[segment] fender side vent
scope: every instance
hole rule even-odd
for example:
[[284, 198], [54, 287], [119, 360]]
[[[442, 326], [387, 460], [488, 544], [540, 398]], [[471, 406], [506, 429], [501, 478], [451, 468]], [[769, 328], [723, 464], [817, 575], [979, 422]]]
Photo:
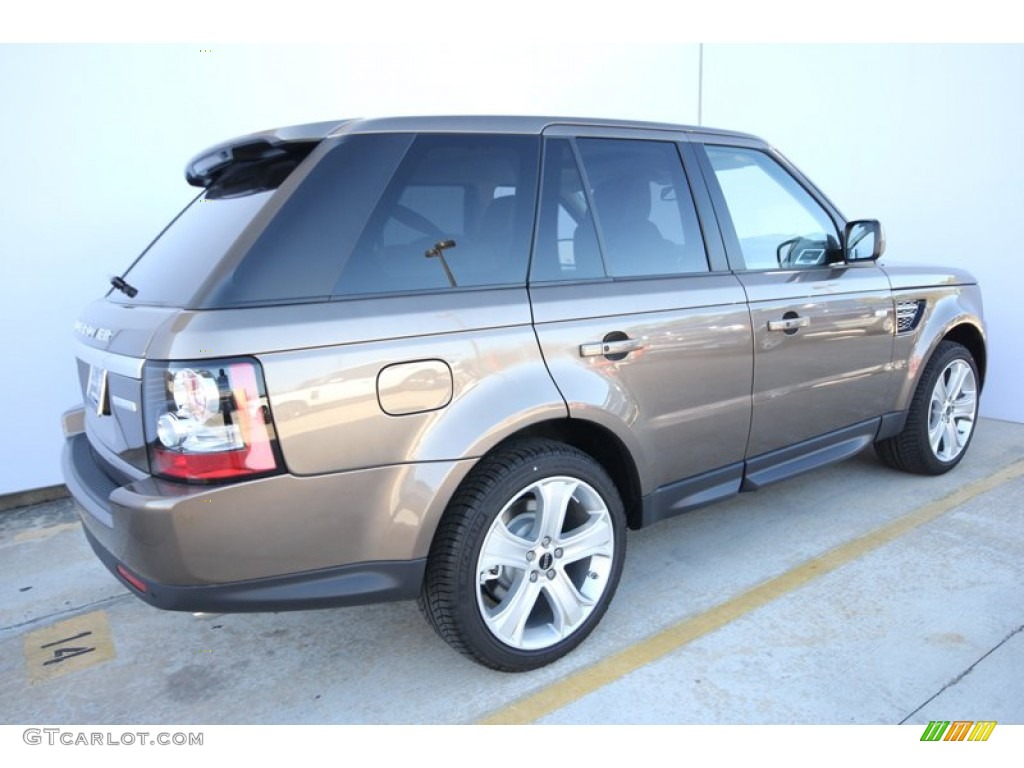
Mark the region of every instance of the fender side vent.
[[897, 328], [897, 334], [903, 334], [913, 332], [917, 327], [923, 315], [925, 304], [923, 299], [904, 301], [897, 302], [896, 306]]

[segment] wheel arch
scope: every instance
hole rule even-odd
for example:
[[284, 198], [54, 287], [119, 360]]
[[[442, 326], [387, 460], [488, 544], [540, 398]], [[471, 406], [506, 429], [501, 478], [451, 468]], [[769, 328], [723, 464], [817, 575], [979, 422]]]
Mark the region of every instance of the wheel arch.
[[602, 425], [582, 419], [565, 418], [549, 420], [530, 425], [508, 436], [487, 453], [493, 453], [518, 440], [533, 438], [545, 438], [572, 446], [594, 458], [608, 474], [617, 488], [624, 505], [628, 527], [634, 529], [640, 528], [642, 488], [638, 467], [630, 451], [624, 443], [613, 431]]
[[[969, 322], [962, 322], [950, 328], [944, 333], [938, 341], [952, 341], [960, 344], [968, 349], [975, 361], [979, 376], [979, 390], [983, 388], [986, 374], [987, 354], [984, 336], [977, 326]], [[929, 358], [935, 353], [938, 343], [929, 352]]]
[[[938, 475], [949, 471], [959, 464], [970, 444], [978, 414], [977, 394], [981, 387], [981, 369], [977, 359], [972, 363], [979, 377], [969, 397], [961, 401], [963, 376], [958, 379], [954, 389], [939, 388], [943, 376], [955, 361], [966, 367], [965, 353], [974, 358], [972, 347], [980, 340], [968, 331], [954, 328], [940, 336], [924, 361], [905, 420], [899, 430], [876, 443], [877, 453], [884, 462], [895, 469], [920, 475]], [[984, 352], [983, 345], [975, 348]]]
[[895, 388], [889, 411], [904, 412], [909, 408], [922, 374], [942, 342], [947, 340], [961, 344], [972, 354], [978, 369], [980, 387], [984, 384], [987, 366], [986, 331], [982, 315], [981, 295], [976, 286], [960, 286], [955, 290], [949, 288], [935, 289], [934, 295], [905, 291], [895, 298], [925, 296], [927, 301], [925, 313], [919, 328], [912, 333], [896, 334], [894, 342]]

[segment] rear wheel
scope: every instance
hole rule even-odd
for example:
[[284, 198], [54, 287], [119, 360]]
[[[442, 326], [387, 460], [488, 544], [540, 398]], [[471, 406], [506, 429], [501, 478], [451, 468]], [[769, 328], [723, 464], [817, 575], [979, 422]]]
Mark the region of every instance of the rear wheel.
[[445, 512], [432, 546], [419, 605], [427, 619], [446, 642], [488, 667], [506, 671], [524, 671], [546, 665], [565, 655], [586, 638], [603, 616], [618, 583], [625, 552], [625, 515], [616, 487], [595, 459], [571, 447], [550, 440], [529, 440], [508, 447], [485, 459], [473, 470]]
[[878, 455], [890, 466], [913, 473], [936, 475], [949, 471], [961, 461], [972, 438], [977, 417], [979, 378], [976, 363], [967, 348], [955, 342], [943, 341], [938, 346], [922, 374], [908, 413], [907, 421], [901, 434], [876, 444]]

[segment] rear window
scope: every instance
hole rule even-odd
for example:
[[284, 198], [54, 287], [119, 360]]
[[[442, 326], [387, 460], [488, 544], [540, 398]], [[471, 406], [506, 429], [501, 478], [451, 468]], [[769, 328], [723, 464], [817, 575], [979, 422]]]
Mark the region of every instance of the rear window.
[[213, 199], [205, 192], [194, 199], [150, 246], [126, 273], [125, 280], [139, 291], [133, 299], [118, 291], [112, 291], [107, 298], [117, 303], [174, 306], [189, 306], [196, 292], [218, 262], [273, 195], [273, 190]]
[[151, 245], [125, 275], [125, 280], [139, 291], [134, 300], [115, 290], [108, 297], [115, 302], [210, 308], [306, 301], [327, 298], [374, 205], [412, 140], [412, 135], [352, 135], [321, 145], [308, 159], [313, 166], [293, 191], [277, 190], [303, 158], [249, 164], [225, 175], [190, 204]]

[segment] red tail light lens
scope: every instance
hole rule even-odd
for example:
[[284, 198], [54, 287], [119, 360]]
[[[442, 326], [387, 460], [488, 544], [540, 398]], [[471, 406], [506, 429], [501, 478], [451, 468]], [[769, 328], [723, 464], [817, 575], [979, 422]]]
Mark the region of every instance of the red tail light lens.
[[191, 482], [213, 482], [265, 475], [280, 471], [282, 464], [259, 362], [249, 359], [231, 359], [182, 363], [146, 364], [145, 418], [151, 471], [156, 476]]

